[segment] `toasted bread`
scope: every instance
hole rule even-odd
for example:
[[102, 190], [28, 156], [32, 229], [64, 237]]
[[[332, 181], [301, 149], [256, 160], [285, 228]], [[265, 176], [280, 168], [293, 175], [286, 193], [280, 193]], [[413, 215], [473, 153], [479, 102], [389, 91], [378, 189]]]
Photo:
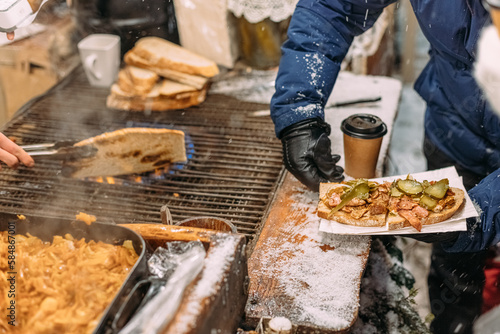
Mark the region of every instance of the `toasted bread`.
[[[385, 226], [386, 222], [386, 212], [380, 214], [376, 214], [372, 215], [368, 213], [359, 218], [353, 218], [351, 214], [347, 212], [342, 211], [338, 211], [332, 216], [330, 215], [332, 208], [328, 206], [325, 202], [325, 197], [328, 197], [328, 193], [333, 189], [338, 189], [342, 188], [342, 183], [321, 183], [319, 192], [320, 194], [320, 202], [319, 200], [317, 215], [322, 218], [334, 220], [340, 223], [353, 226], [370, 227], [381, 227]], [[368, 209], [368, 205], [367, 203], [366, 208], [361, 209]]]
[[119, 73], [118, 81], [112, 87], [106, 103], [108, 108], [139, 111], [157, 111], [177, 109], [182, 109], [202, 103], [206, 98], [209, 85], [209, 79], [220, 72], [215, 63], [175, 44], [157, 37], [144, 37], [138, 41], [134, 47], [125, 54], [124, 58], [126, 65]]
[[125, 98], [154, 98], [159, 96], [160, 94], [160, 88], [159, 90], [160, 85], [159, 83], [157, 84], [151, 89], [147, 92], [142, 94], [138, 94], [137, 92], [131, 92], [128, 90], [124, 90], [121, 85], [115, 83], [115, 84], [112, 85], [110, 90], [111, 94], [117, 96]]
[[191, 86], [197, 89], [201, 89], [208, 83], [209, 79], [202, 76], [189, 74], [177, 71], [176, 69], [162, 68], [151, 65], [147, 60], [142, 58], [134, 53], [132, 49], [124, 55], [124, 62], [127, 64], [142, 68], [147, 69], [154, 72], [160, 76], [171, 80]]
[[125, 90], [118, 84], [113, 84], [111, 87], [111, 94], [121, 97], [126, 98], [155, 98], [160, 96], [167, 97], [171, 97], [177, 99], [181, 99], [187, 96], [190, 96], [198, 91], [194, 87], [182, 84], [166, 79], [162, 79], [149, 89], [149, 91], [143, 94], [138, 94], [135, 92], [130, 92], [129, 90]]
[[430, 225], [442, 222], [452, 217], [464, 203], [465, 195], [464, 191], [458, 188], [452, 187], [450, 188], [454, 195], [454, 204], [451, 206], [446, 208], [439, 212], [434, 212], [430, 211], [428, 217], [420, 218], [420, 224], [411, 224], [410, 221], [398, 214], [392, 212], [388, 214], [387, 223], [387, 229], [390, 230], [401, 229], [399, 228], [414, 226], [419, 232], [423, 225]]
[[[347, 203], [338, 211], [332, 213], [332, 209], [340, 200], [340, 196], [344, 195], [345, 187], [338, 183], [320, 183], [320, 198], [317, 215], [322, 218], [333, 220], [340, 223], [354, 226], [367, 227], [385, 227], [389, 231], [411, 226], [420, 232], [423, 225], [429, 225], [442, 222], [450, 218], [457, 212], [464, 202], [465, 194], [463, 190], [455, 187], [446, 188], [446, 195], [439, 200], [435, 200], [437, 204], [430, 210], [426, 209], [420, 201], [419, 203], [419, 196], [415, 198], [407, 195], [401, 195], [393, 198], [391, 185], [387, 182], [383, 186], [390, 190], [387, 194], [389, 201], [378, 201], [373, 189], [373, 185], [377, 185], [378, 189], [382, 189], [377, 183], [373, 183], [370, 189], [370, 196], [364, 205]], [[381, 205], [375, 210], [367, 210], [377, 202]], [[379, 214], [371, 214], [374, 212]]]
[[134, 66], [128, 65], [119, 71], [117, 83], [122, 91], [128, 94], [133, 95], [144, 95], [150, 92], [159, 80], [159, 76], [155, 72], [145, 69]]
[[198, 90], [191, 86], [180, 83], [166, 79], [164, 79], [160, 82], [159, 91], [160, 95], [167, 97], [172, 97], [180, 99], [198, 92]]
[[197, 105], [203, 102], [206, 98], [208, 85], [200, 90], [194, 90], [189, 86], [180, 87], [179, 84], [170, 82], [164, 80], [156, 85], [146, 96], [140, 96], [130, 95], [120, 89], [117, 85], [113, 85], [111, 89], [111, 94], [107, 96], [106, 104], [108, 108], [114, 109], [136, 111], [144, 111], [148, 110], [155, 111], [182, 109]]
[[90, 145], [98, 149], [95, 156], [65, 162], [64, 170], [66, 175], [77, 178], [103, 176], [111, 176], [147, 172], [165, 166], [173, 162], [182, 162], [187, 160], [185, 148], [184, 133], [178, 130], [147, 128], [127, 128], [103, 134], [76, 143], [74, 146], [81, 146]]
[[152, 67], [174, 70], [180, 72], [195, 75], [203, 76], [209, 78], [219, 74], [219, 70], [217, 64], [209, 59], [199, 55], [164, 39], [157, 37], [150, 36], [139, 39], [134, 46], [129, 52], [133, 53], [144, 60]]
[[334, 216], [329, 218], [329, 212], [332, 210], [326, 207], [322, 209], [318, 209], [318, 216], [322, 218], [333, 220], [339, 223], [347, 225], [362, 227], [384, 227], [386, 224], [386, 214], [379, 215], [367, 217], [363, 217], [355, 219], [348, 213], [340, 211], [334, 214]]

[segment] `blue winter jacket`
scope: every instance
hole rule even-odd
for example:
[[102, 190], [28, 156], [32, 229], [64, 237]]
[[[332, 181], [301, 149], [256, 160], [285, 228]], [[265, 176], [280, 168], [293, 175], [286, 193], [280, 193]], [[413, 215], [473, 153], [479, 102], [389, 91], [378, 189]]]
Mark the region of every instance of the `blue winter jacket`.
[[[480, 175], [498, 174], [500, 165], [500, 119], [485, 100], [472, 75], [476, 46], [482, 28], [491, 23], [489, 14], [482, 5], [480, 0], [410, 0], [421, 29], [430, 43], [430, 60], [415, 84], [415, 89], [427, 103], [425, 118], [425, 133], [437, 147], [465, 168]], [[362, 33], [372, 26], [385, 7], [396, 0], [300, 0], [290, 22], [288, 37], [282, 48], [282, 56], [276, 83], [276, 91], [271, 101], [271, 116], [274, 122], [277, 136], [285, 127], [305, 119], [319, 117], [324, 119], [324, 106], [333, 88], [343, 60], [354, 37]]]

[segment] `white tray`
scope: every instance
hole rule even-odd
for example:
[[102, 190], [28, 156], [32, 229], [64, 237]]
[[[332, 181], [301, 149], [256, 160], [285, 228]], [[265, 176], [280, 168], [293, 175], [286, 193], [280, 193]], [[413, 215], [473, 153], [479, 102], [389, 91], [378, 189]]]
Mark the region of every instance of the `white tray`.
[[[407, 227], [395, 230], [389, 230], [385, 227], [361, 227], [346, 225], [333, 221], [320, 218], [320, 225], [319, 230], [326, 233], [357, 235], [399, 235], [421, 233], [432, 233], [458, 231], [467, 231], [466, 218], [480, 216], [466, 191], [461, 178], [454, 167], [450, 167], [437, 170], [411, 174], [416, 180], [421, 181], [426, 180], [433, 181], [437, 181], [444, 178], [449, 178], [450, 186], [464, 190], [465, 194], [465, 205], [449, 219], [443, 222], [436, 224], [423, 226], [421, 232], [412, 227]], [[391, 181], [400, 178], [404, 179], [407, 175], [402, 175], [372, 179], [375, 181], [381, 182], [386, 181]]]

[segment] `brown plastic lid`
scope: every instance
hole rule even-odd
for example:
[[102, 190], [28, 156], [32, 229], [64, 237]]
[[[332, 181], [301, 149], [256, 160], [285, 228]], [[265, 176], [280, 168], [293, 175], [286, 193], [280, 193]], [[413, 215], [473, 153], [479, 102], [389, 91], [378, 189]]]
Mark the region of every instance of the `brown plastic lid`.
[[366, 139], [373, 139], [378, 138], [384, 136], [387, 132], [387, 127], [385, 123], [377, 116], [370, 114], [354, 114], [343, 120], [341, 126], [341, 130], [346, 134], [350, 136], [355, 138]]

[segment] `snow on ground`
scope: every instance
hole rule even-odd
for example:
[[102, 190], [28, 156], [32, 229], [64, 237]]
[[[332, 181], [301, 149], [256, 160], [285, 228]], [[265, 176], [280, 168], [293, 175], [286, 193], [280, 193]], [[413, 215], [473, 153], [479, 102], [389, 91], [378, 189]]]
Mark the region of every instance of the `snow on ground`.
[[[425, 103], [413, 88], [413, 82], [404, 83], [398, 114], [393, 127], [393, 136], [389, 150], [389, 162], [386, 175], [398, 175], [407, 173], [425, 171], [426, 167], [425, 158], [422, 151]], [[403, 265], [412, 273], [415, 279], [415, 288], [419, 290], [414, 299], [416, 303], [416, 309], [423, 320], [431, 312], [428, 298], [427, 275], [429, 271], [431, 248], [429, 244], [406, 238], [402, 238], [397, 242], [404, 255]], [[413, 63], [416, 78], [427, 62], [428, 43], [419, 29], [416, 36], [415, 45], [415, 52]], [[399, 41], [401, 46], [404, 37], [404, 29], [400, 29]], [[399, 17], [399, 25], [404, 24]], [[405, 63], [406, 59], [401, 59], [401, 63]]]

